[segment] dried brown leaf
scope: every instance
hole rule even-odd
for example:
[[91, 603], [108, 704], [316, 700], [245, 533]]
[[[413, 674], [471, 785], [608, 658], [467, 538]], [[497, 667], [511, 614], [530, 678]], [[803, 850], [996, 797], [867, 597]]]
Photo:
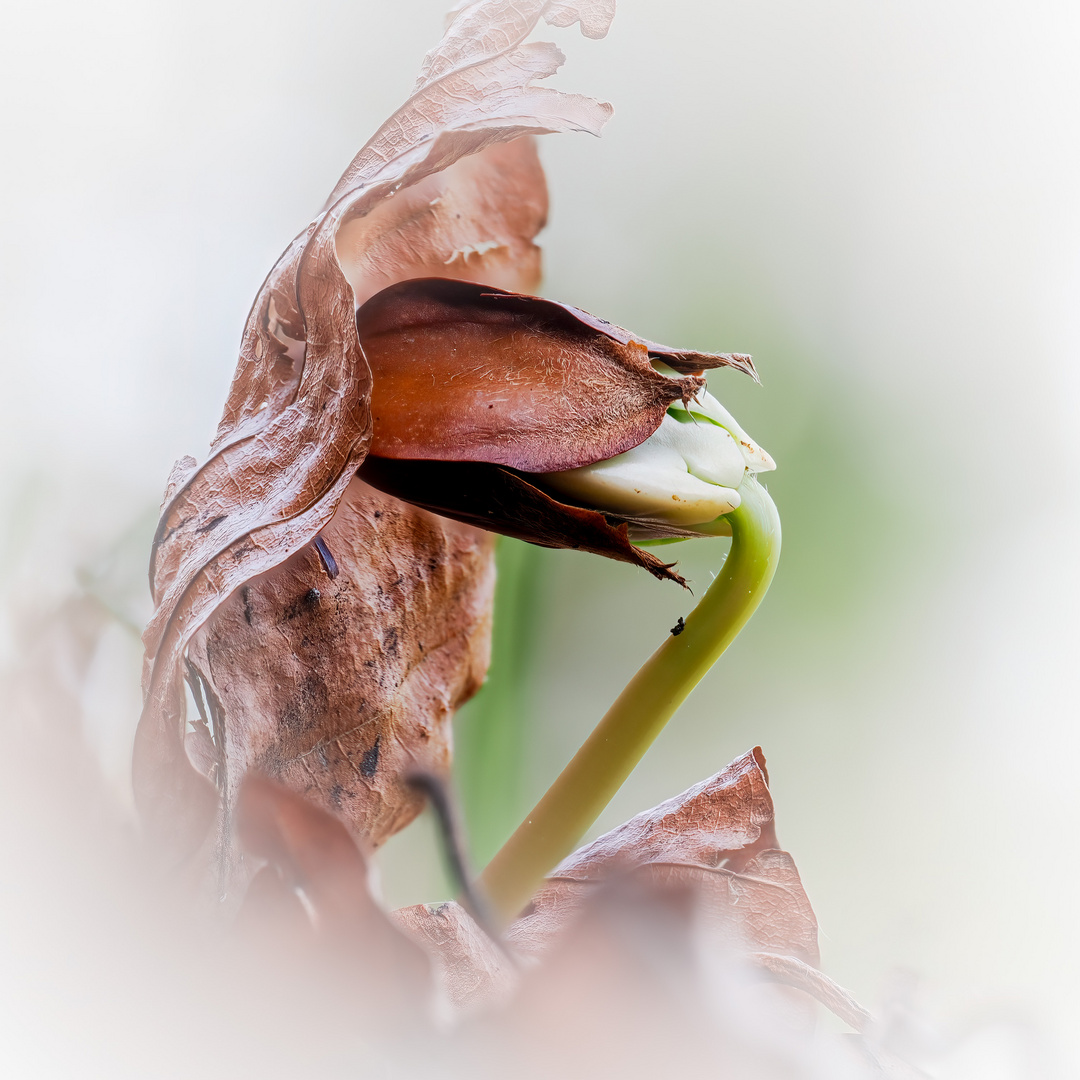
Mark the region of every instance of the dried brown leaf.
[[523, 42], [541, 17], [550, 25], [569, 27], [580, 20], [582, 33], [587, 37], [602, 38], [606, 34], [615, 15], [615, 0], [466, 0], [451, 11], [445, 35], [440, 43], [425, 56], [416, 84], [417, 91], [454, 71], [464, 68], [493, 55], [513, 49]]
[[424, 801], [403, 779], [418, 770], [445, 775], [451, 762], [451, 715], [479, 687], [488, 664], [494, 572], [491, 535], [431, 514], [355, 481], [321, 536], [338, 570], [332, 578], [318, 552], [311, 545], [232, 594], [193, 641], [190, 654], [210, 696], [224, 713], [221, 786], [227, 808], [232, 805], [244, 776], [252, 771], [282, 782], [349, 824], [370, 846], [377, 846], [417, 815]]
[[698, 897], [698, 909], [709, 931], [753, 951], [789, 955], [812, 965], [818, 961], [816, 920], [791, 857], [777, 847], [772, 804], [760, 748], [735, 760], [718, 775], [635, 817], [577, 852], [558, 866], [533, 901], [530, 911], [509, 928], [507, 942], [522, 953], [543, 952], [571, 923], [596, 891], [615, 877], [644, 878], [663, 887], [692, 890]]
[[337, 234], [337, 254], [358, 305], [396, 281], [432, 276], [478, 281], [505, 289], [533, 291], [540, 281], [540, 248], [532, 241], [547, 221], [548, 193], [534, 139], [525, 136], [508, 143], [496, 143], [477, 154], [469, 156], [374, 205], [368, 214], [348, 219]]
[[[611, 110], [593, 100], [533, 86], [562, 64], [558, 49], [542, 44], [509, 47], [520, 38], [516, 29], [499, 48], [486, 47], [464, 67], [460, 63], [426, 82], [358, 154], [335, 189], [322, 216], [287, 248], [260, 290], [246, 326], [236, 375], [209, 460], [171, 483], [152, 553], [151, 586], [157, 610], [146, 632], [146, 703], [136, 739], [134, 769], [136, 798], [149, 829], [172, 849], [190, 854], [203, 839], [218, 803], [214, 789], [193, 770], [185, 752], [182, 659], [193, 635], [242, 584], [277, 567], [307, 545], [328, 523], [367, 450], [370, 434], [370, 374], [357, 337], [352, 288], [337, 259], [336, 240], [342, 223], [369, 213], [387, 198], [466, 157], [524, 134], [564, 130], [598, 131]], [[525, 256], [528, 283], [536, 277], [531, 238], [547, 204], [525, 154], [519, 187], [534, 186], [529, 211], [516, 217], [517, 247]], [[499, 21], [521, 16], [513, 5], [480, 4], [465, 14], [489, 19], [493, 42], [500, 35]], [[387, 235], [399, 223], [393, 213], [384, 219]], [[561, 3], [555, 17], [565, 19], [573, 8]], [[588, 26], [598, 25], [591, 5], [586, 5]]]
[[406, 933], [430, 954], [435, 964], [441, 986], [450, 1003], [458, 1009], [476, 1009], [502, 1004], [517, 984], [517, 971], [507, 955], [487, 935], [457, 902], [445, 902], [436, 904], [420, 904], [394, 911], [393, 917]]
[[216, 800], [186, 762], [181, 741], [184, 713], [179, 664], [192, 635], [232, 591], [256, 574], [269, 570], [305, 545], [325, 525], [366, 451], [370, 435], [370, 375], [357, 339], [351, 298], [333, 252], [333, 229], [324, 222], [299, 260], [298, 297], [308, 337], [304, 373], [296, 398], [256, 434], [223, 446], [173, 494], [162, 513], [152, 555], [151, 584], [157, 608], [144, 636], [148, 666], [145, 708], [135, 743], [135, 796], [149, 827], [181, 850], [193, 851], [212, 820]]
[[[477, 51], [467, 62], [451, 62], [444, 74], [423, 80], [417, 92], [386, 122], [352, 160], [327, 201], [330, 207], [349, 192], [389, 184], [405, 185], [491, 144], [526, 135], [580, 130], [597, 135], [612, 113], [611, 106], [587, 97], [535, 86], [534, 81], [552, 76], [564, 62], [564, 55], [551, 43], [539, 42], [520, 45], [516, 28], [506, 36], [496, 18], [517, 21], [519, 8], [513, 4], [490, 3], [475, 5], [472, 13], [465, 11], [458, 16], [489, 19], [487, 33], [473, 40]], [[456, 35], [453, 23], [448, 35]]]
[[[790, 856], [778, 848], [763, 755], [756, 747], [713, 777], [635, 817], [581, 849], [558, 866], [525, 913], [506, 932], [506, 946], [514, 955], [542, 960], [543, 971], [522, 984], [523, 998], [513, 1006], [518, 1017], [528, 1017], [527, 1029], [543, 1031], [545, 1022], [535, 1014], [554, 1009], [560, 1016], [547, 1027], [567, 1033], [566, 999], [607, 998], [604, 1014], [613, 1018], [612, 995], [627, 994], [622, 1025], [657, 991], [675, 991], [679, 1010], [703, 991], [687, 986], [687, 976], [699, 968], [703, 941], [712, 940], [728, 958], [738, 957], [736, 977], [745, 980], [747, 963], [780, 982], [810, 994], [848, 1020], [864, 1026], [867, 1014], [841, 989], [817, 971], [817, 925]], [[496, 1001], [517, 984], [501, 953], [456, 904], [400, 910], [395, 916], [433, 953], [455, 1005]], [[590, 1040], [597, 1038], [591, 1016], [568, 1010], [585, 1026]]]

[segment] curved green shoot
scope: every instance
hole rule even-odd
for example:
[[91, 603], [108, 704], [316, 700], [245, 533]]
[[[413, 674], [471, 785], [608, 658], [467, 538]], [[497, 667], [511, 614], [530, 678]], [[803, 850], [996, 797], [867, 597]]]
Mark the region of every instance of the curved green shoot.
[[682, 631], [669, 637], [638, 671], [558, 778], [482, 873], [480, 880], [496, 918], [507, 924], [524, 908], [549, 871], [571, 852], [621, 786], [678, 707], [736, 637], [759, 605], [773, 578], [781, 547], [780, 519], [772, 499], [750, 474], [739, 487], [742, 505], [726, 517], [732, 532], [732, 545], [722, 570], [686, 620]]

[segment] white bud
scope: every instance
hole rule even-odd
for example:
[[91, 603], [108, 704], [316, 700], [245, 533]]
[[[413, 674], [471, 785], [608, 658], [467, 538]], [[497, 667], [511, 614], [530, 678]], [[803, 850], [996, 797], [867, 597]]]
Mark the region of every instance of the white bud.
[[674, 403], [668, 410], [669, 414], [681, 419], [690, 416], [706, 419], [718, 425], [728, 431], [740, 446], [748, 470], [752, 473], [771, 471], [777, 467], [770, 455], [754, 443], [733, 417], [714, 396], [705, 391], [686, 408], [681, 402]]
[[686, 408], [680, 402], [670, 407], [657, 431], [637, 447], [609, 459], [576, 469], [543, 475], [546, 484], [576, 502], [640, 522], [685, 529], [711, 522], [739, 507], [741, 499], [737, 489], [745, 474], [771, 470], [776, 467], [770, 456], [757, 446], [716, 399], [704, 392]]

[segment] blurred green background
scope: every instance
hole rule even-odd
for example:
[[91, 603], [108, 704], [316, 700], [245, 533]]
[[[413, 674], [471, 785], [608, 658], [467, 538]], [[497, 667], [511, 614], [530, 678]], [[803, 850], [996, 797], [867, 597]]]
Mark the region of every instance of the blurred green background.
[[[604, 829], [705, 777], [756, 743], [768, 756], [781, 840], [795, 856], [820, 918], [825, 967], [869, 1003], [881, 998], [898, 968], [918, 973], [929, 1009], [958, 1017], [986, 1006], [1015, 1008], [1067, 1033], [1080, 1003], [1073, 975], [1080, 939], [1070, 902], [1080, 884], [1075, 836], [1080, 584], [1076, 570], [1080, 207], [1080, 67], [1074, 62], [1080, 17], [1068, 2], [624, 1], [606, 42], [545, 30], [569, 56], [557, 85], [612, 100], [617, 112], [602, 140], [560, 135], [541, 144], [552, 195], [544, 290], [662, 342], [753, 353], [764, 385], [722, 371], [709, 386], [780, 465], [768, 484], [784, 520], [784, 554], [771, 594], [749, 628], [683, 708], [597, 826]], [[0, 577], [8, 612], [0, 648], [16, 658], [26, 611], [42, 611], [76, 585], [76, 567], [105, 567], [125, 532], [122, 561], [141, 589], [145, 524], [175, 457], [205, 452], [232, 371], [242, 319], [267, 267], [319, 204], [353, 152], [407, 94], [420, 58], [441, 30], [442, 2], [166, 3], [27, 6], [13, 15], [3, 135], [17, 165], [3, 175], [5, 392], [0, 401], [5, 529]], [[510, 793], [524, 812], [692, 599], [629, 568], [570, 552], [527, 551], [507, 542], [499, 553], [519, 608], [497, 614], [497, 671], [457, 727], [465, 744], [489, 711], [512, 706], [521, 718], [523, 772]], [[90, 732], [122, 799], [137, 699], [138, 645], [119, 625], [96, 660]], [[397, 904], [438, 897], [445, 889], [428, 820], [392, 841], [381, 862], [387, 895]], [[700, 594], [725, 544], [695, 540], [671, 549]], [[513, 823], [479, 821], [471, 803], [480, 857]], [[146, 598], [130, 594], [129, 620], [146, 618]]]

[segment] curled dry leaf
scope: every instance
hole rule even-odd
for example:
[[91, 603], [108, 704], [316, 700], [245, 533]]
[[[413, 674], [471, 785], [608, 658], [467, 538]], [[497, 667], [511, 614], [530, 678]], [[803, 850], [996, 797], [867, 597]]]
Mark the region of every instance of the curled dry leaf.
[[[471, 155], [528, 134], [565, 130], [599, 131], [611, 108], [590, 99], [535, 87], [532, 82], [555, 72], [562, 56], [550, 45], [517, 45], [538, 18], [548, 12], [563, 22], [578, 10], [590, 32], [602, 29], [601, 7], [588, 2], [539, 4], [532, 8], [488, 0], [463, 9], [451, 23], [445, 44], [428, 57], [442, 72], [423, 75], [418, 90], [357, 155], [334, 190], [323, 214], [286, 249], [259, 292], [245, 328], [237, 371], [209, 459], [175, 478], [162, 511], [151, 560], [151, 588], [157, 610], [146, 632], [146, 703], [136, 739], [134, 770], [136, 797], [148, 828], [172, 850], [189, 854], [203, 841], [219, 801], [212, 786], [192, 768], [184, 749], [183, 656], [193, 637], [240, 586], [275, 569], [310, 543], [332, 518], [370, 444], [370, 372], [359, 343], [354, 316], [357, 295], [365, 296], [364, 276], [373, 264], [362, 256], [339, 259], [336, 244], [343, 225], [375, 213], [387, 200]], [[449, 214], [435, 212], [421, 228], [431, 243], [417, 245], [397, 214], [385, 212], [343, 240], [350, 251], [395, 248], [397, 274], [413, 277], [440, 269], [425, 262], [450, 237], [455, 247], [440, 260], [445, 266], [496, 241], [470, 232], [484, 214], [448, 228]], [[518, 206], [497, 214], [511, 259], [502, 266], [502, 283], [518, 288], [535, 284], [537, 266], [532, 239], [547, 210], [543, 179], [530, 147], [508, 156], [491, 153], [486, 164], [498, 175], [503, 164], [516, 161]], [[487, 24], [490, 33], [466, 56], [460, 49], [465, 19]], [[465, 203], [497, 190], [496, 179], [480, 183]], [[509, 272], [515, 257], [521, 256], [520, 275]], [[483, 164], [467, 172], [475, 180]]]
[[235, 588], [256, 574], [269, 570], [309, 541], [327, 521], [363, 457], [370, 437], [370, 374], [359, 348], [351, 300], [333, 251], [333, 228], [322, 222], [300, 259], [296, 293], [305, 314], [307, 342], [303, 379], [295, 397], [254, 436], [223, 445], [182, 484], [163, 509], [152, 554], [151, 585], [157, 610], [144, 635], [148, 662], [146, 703], [135, 742], [135, 795], [149, 827], [173, 846], [190, 851], [204, 836], [218, 801], [207, 784], [200, 783], [184, 756], [181, 740], [184, 712], [180, 678], [180, 662], [191, 637]]
[[514, 48], [523, 42], [541, 17], [550, 25], [568, 27], [579, 21], [583, 35], [596, 39], [604, 37], [615, 15], [615, 0], [503, 0], [493, 3], [482, 0], [465, 0], [452, 9], [448, 18], [447, 32], [439, 45], [425, 56], [416, 84], [416, 90], [453, 71], [466, 67], [485, 55]]
[[[523, 135], [577, 130], [597, 134], [612, 113], [611, 106], [587, 97], [535, 86], [535, 81], [555, 74], [566, 58], [551, 42], [522, 43], [551, 2], [519, 4], [502, 0], [483, 0], [458, 11], [439, 46], [427, 55], [414, 95], [384, 124], [354, 158], [327, 200], [330, 207], [352, 190], [387, 183], [405, 185], [488, 146]], [[596, 8], [589, 0], [574, 0], [557, 4], [567, 13]], [[609, 20], [592, 24], [606, 33]]]

